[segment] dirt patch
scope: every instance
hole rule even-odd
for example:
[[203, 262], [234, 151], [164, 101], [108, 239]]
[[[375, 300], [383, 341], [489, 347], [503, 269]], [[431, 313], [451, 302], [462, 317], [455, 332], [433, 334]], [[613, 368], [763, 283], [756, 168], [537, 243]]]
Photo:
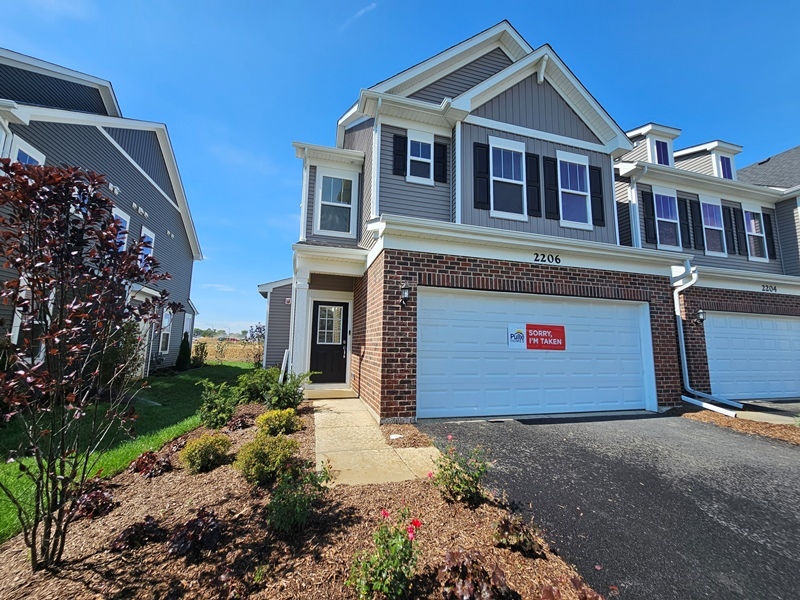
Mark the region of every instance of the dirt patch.
[[[209, 473], [192, 476], [181, 467], [172, 453], [175, 470], [149, 480], [127, 471], [112, 480], [112, 493], [121, 506], [102, 518], [75, 522], [65, 552], [65, 564], [57, 573], [30, 573], [25, 546], [19, 536], [0, 547], [0, 597], [9, 599], [38, 598], [215, 598], [244, 597], [278, 599], [356, 598], [345, 582], [355, 553], [371, 547], [373, 533], [381, 519], [381, 508], [396, 516], [406, 506], [423, 523], [417, 538], [420, 555], [413, 598], [441, 598], [434, 572], [448, 549], [479, 549], [488, 563], [497, 563], [505, 572], [509, 585], [527, 599], [539, 599], [544, 586], [557, 586], [564, 600], [578, 598], [569, 581], [576, 574], [573, 568], [548, 550], [546, 558], [532, 559], [492, 544], [493, 525], [507, 512], [501, 505], [490, 503], [473, 510], [445, 502], [430, 482], [421, 480], [369, 486], [335, 486], [302, 534], [289, 539], [278, 538], [267, 525], [264, 512], [270, 492], [251, 488], [229, 463]], [[218, 549], [198, 564], [167, 556], [164, 542], [156, 542], [126, 553], [111, 553], [108, 545], [122, 529], [151, 515], [170, 531], [194, 517], [201, 506], [214, 511], [223, 524], [223, 542]], [[303, 457], [314, 458], [314, 432], [313, 409], [308, 402], [299, 409], [306, 428], [291, 436], [299, 441]], [[255, 435], [255, 427], [228, 432], [236, 449]], [[257, 413], [262, 408], [257, 406], [240, 408], [240, 413]], [[174, 444], [168, 444], [159, 454], [169, 455]]]
[[[433, 445], [433, 441], [428, 435], [421, 432], [415, 425], [409, 424], [387, 424], [379, 426], [382, 432], [386, 441], [390, 446], [398, 448], [413, 448], [428, 447]], [[398, 435], [403, 437], [392, 439], [391, 435]]]
[[800, 446], [800, 427], [787, 424], [774, 424], [729, 417], [713, 411], [688, 409], [680, 416], [690, 419], [732, 429], [746, 434], [763, 436], [781, 440]]
[[263, 350], [263, 344], [241, 341], [222, 341], [212, 338], [199, 338], [197, 341], [205, 343], [208, 354], [206, 360], [211, 363], [222, 362], [260, 362]]

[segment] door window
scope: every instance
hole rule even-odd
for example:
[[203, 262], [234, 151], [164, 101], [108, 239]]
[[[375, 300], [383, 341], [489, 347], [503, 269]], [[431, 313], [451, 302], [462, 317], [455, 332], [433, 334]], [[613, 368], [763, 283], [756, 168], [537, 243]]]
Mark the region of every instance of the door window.
[[343, 307], [339, 306], [320, 305], [318, 309], [317, 338], [317, 344], [337, 345], [342, 343], [342, 329]]

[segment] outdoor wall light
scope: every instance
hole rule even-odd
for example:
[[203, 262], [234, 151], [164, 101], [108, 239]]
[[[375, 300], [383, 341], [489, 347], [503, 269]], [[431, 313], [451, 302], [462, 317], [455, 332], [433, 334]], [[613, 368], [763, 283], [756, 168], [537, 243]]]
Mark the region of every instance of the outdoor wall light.
[[405, 306], [407, 303], [409, 297], [409, 293], [410, 291], [405, 282], [403, 282], [400, 289], [401, 297], [401, 306]]
[[702, 324], [706, 319], [706, 314], [704, 310], [703, 309], [699, 309], [696, 313], [695, 315], [695, 319], [693, 321], [694, 324]]

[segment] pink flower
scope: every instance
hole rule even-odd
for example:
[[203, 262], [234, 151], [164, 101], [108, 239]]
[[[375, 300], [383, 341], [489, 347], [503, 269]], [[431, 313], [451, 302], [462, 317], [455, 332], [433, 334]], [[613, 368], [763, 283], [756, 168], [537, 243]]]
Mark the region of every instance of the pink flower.
[[390, 515], [389, 511], [385, 509], [382, 509], [381, 512], [381, 516], [385, 519], [387, 519]]
[[451, 434], [448, 434], [447, 439], [448, 441], [452, 441], [453, 437]]
[[415, 537], [415, 531], [413, 527], [409, 526], [407, 530], [408, 534], [408, 539], [411, 541], [413, 541]]
[[420, 528], [421, 526], [422, 525], [420, 520], [418, 519], [413, 519], [411, 522], [411, 526], [415, 528]]
[[428, 472], [427, 477], [430, 479], [434, 478], [433, 477], [433, 472]]

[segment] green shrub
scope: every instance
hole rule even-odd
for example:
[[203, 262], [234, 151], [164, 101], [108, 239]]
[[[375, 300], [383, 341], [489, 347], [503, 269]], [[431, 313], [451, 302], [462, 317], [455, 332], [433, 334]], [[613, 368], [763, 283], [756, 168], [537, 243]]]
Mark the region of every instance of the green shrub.
[[205, 365], [207, 359], [208, 351], [206, 342], [195, 342], [193, 346], [193, 355], [191, 361], [192, 367], [201, 367]]
[[302, 428], [302, 422], [295, 409], [289, 408], [282, 410], [270, 410], [258, 416], [255, 421], [256, 426], [262, 431], [269, 435], [289, 434], [298, 431]]
[[189, 369], [191, 361], [191, 344], [189, 340], [189, 332], [184, 332], [175, 365], [177, 371], [185, 371]]
[[232, 417], [237, 405], [241, 403], [242, 397], [240, 390], [236, 387], [230, 387], [224, 382], [218, 385], [207, 379], [202, 379], [195, 385], [203, 385], [203, 391], [201, 395], [202, 403], [199, 412], [200, 421], [204, 426], [215, 429], [223, 427]]
[[372, 553], [367, 552], [357, 555], [352, 565], [347, 584], [355, 589], [360, 599], [372, 599], [375, 593], [380, 593], [387, 599], [403, 598], [407, 596], [415, 569], [417, 560], [417, 552], [413, 545], [417, 529], [422, 525], [418, 519], [408, 521], [408, 511], [403, 511], [395, 523], [389, 523], [389, 511], [383, 510], [381, 515], [385, 518], [373, 536], [375, 548]]
[[212, 470], [226, 461], [226, 454], [231, 445], [230, 439], [223, 434], [207, 434], [188, 442], [180, 454], [180, 459], [190, 472], [194, 474]]
[[271, 408], [276, 409], [297, 408], [303, 400], [304, 387], [310, 380], [312, 375], [317, 374], [312, 372], [302, 374], [286, 373], [285, 380], [282, 384], [277, 380], [270, 386], [269, 393], [269, 404]]
[[295, 458], [299, 448], [298, 442], [285, 436], [269, 436], [260, 431], [254, 440], [244, 445], [238, 453], [234, 465], [251, 485], [266, 485], [276, 480], [283, 474], [290, 474], [295, 466]]
[[256, 403], [267, 403], [269, 400], [269, 393], [271, 388], [278, 380], [280, 373], [280, 369], [276, 367], [271, 367], [267, 369], [259, 368], [251, 370], [239, 376], [237, 380], [238, 386], [249, 402]]
[[483, 451], [480, 447], [475, 447], [466, 455], [459, 453], [452, 442], [452, 436], [448, 435], [448, 447], [435, 462], [437, 470], [433, 480], [434, 484], [446, 498], [455, 501], [462, 501], [471, 505], [478, 505], [484, 498], [481, 483], [489, 468], [489, 464], [485, 459]]
[[280, 534], [292, 534], [303, 528], [311, 515], [313, 505], [324, 496], [326, 490], [324, 483], [331, 481], [330, 472], [326, 465], [318, 474], [313, 469], [313, 463], [307, 461], [299, 465], [296, 474], [282, 477], [272, 494], [271, 501], [267, 508], [267, 519], [271, 527]]

